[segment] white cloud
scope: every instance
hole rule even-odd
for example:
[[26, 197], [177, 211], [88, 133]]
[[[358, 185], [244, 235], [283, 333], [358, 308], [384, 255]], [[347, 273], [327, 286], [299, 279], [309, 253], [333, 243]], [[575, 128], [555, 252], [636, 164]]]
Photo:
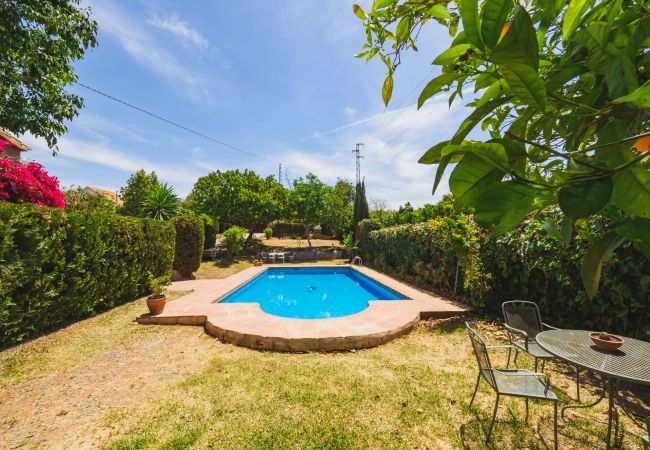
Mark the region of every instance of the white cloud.
[[140, 24], [125, 13], [109, 0], [96, 0], [91, 2], [93, 17], [98, 22], [100, 31], [109, 34], [118, 40], [123, 49], [133, 58], [145, 66], [163, 76], [174, 84], [179, 83], [194, 96], [205, 101], [207, 92], [203, 87], [203, 79], [191, 71], [171, 54], [159, 46], [153, 38], [144, 32]]
[[345, 107], [344, 110], [344, 112], [348, 118], [348, 119], [352, 119], [357, 115], [358, 111], [357, 109], [350, 107]]
[[159, 15], [154, 15], [146, 22], [151, 25], [160, 29], [168, 31], [180, 38], [185, 42], [188, 42], [203, 50], [207, 49], [209, 44], [207, 39], [198, 31], [190, 27], [186, 22], [182, 21], [175, 15], [172, 15], [162, 19]]
[[[174, 165], [162, 164], [133, 155], [114, 145], [107, 139], [89, 141], [84, 139], [72, 138], [65, 136], [59, 139], [58, 145], [60, 150], [56, 158], [56, 164], [74, 168], [75, 177], [84, 175], [81, 167], [72, 161], [80, 161], [113, 169], [129, 174], [141, 169], [148, 171], [155, 171], [160, 179], [174, 184], [179, 193], [188, 193], [196, 180], [203, 173]], [[29, 156], [36, 160], [45, 161], [51, 157], [51, 152], [44, 140], [27, 135], [23, 137], [25, 143], [31, 147], [33, 153]], [[81, 184], [77, 178], [65, 181]], [[110, 188], [116, 189], [120, 186], [110, 186]]]

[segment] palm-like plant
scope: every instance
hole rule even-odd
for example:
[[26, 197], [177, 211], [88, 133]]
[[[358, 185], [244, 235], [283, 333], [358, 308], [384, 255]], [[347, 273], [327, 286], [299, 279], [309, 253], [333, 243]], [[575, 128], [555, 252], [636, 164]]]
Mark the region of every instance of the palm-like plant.
[[142, 212], [147, 217], [159, 220], [167, 220], [179, 213], [180, 205], [180, 201], [175, 193], [173, 188], [166, 183], [161, 184], [155, 184], [152, 188], [148, 190], [145, 198], [142, 204]]

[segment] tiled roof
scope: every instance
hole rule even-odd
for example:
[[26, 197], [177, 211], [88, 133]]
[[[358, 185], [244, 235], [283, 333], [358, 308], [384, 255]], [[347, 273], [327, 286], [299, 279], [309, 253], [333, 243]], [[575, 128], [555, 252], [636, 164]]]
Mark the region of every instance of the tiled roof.
[[29, 147], [14, 136], [12, 134], [5, 130], [0, 128], [0, 138], [11, 142], [15, 148], [21, 151], [26, 151], [30, 150], [30, 147]]

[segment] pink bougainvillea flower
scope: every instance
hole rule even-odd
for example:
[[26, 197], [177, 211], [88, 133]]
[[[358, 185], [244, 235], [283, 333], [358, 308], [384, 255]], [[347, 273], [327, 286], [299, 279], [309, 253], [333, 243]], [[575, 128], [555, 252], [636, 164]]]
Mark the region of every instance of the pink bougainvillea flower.
[[[45, 206], [63, 208], [65, 205], [63, 195], [59, 187], [59, 183], [57, 178], [49, 175], [38, 162], [30, 162], [24, 165], [4, 157], [0, 161], [0, 201], [5, 201], [17, 203], [33, 203], [41, 206]], [[2, 142], [0, 142], [0, 147], [2, 147]]]

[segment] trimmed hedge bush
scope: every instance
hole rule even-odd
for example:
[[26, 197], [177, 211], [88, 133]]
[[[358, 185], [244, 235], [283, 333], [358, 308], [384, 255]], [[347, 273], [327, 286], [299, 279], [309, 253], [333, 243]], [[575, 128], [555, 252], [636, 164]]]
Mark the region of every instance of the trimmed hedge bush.
[[131, 218], [110, 213], [70, 211], [25, 204], [0, 203], [0, 347], [6, 347], [49, 330], [114, 307], [148, 293], [151, 278], [170, 277], [174, 252], [174, 227], [168, 222]]
[[487, 311], [501, 315], [500, 306], [503, 301], [518, 299], [527, 299], [537, 302], [546, 322], [556, 326], [612, 332], [648, 340], [650, 335], [650, 261], [630, 242], [619, 247], [602, 269], [601, 282], [596, 296], [591, 300], [587, 297], [581, 281], [581, 270], [582, 258], [589, 245], [583, 234], [601, 235], [605, 225], [594, 220], [589, 228], [574, 238], [568, 246], [561, 241], [547, 235], [542, 228], [543, 222], [531, 219], [519, 228], [504, 236], [487, 242], [482, 246], [481, 257], [485, 268], [492, 276], [491, 289], [481, 297], [471, 296], [469, 301]]
[[483, 270], [479, 254], [481, 234], [476, 224], [468, 216], [458, 215], [457, 216], [439, 217], [426, 222], [392, 227], [366, 232], [378, 225], [374, 222], [364, 221], [360, 223], [360, 245], [362, 256], [369, 264], [396, 275], [417, 285], [445, 293], [453, 293], [457, 262], [459, 261], [465, 287], [469, 291], [478, 295], [487, 288], [488, 277]]
[[202, 220], [198, 218], [190, 216], [180, 216], [170, 219], [176, 230], [175, 247], [175, 255], [173, 264], [173, 268], [179, 272], [185, 277], [190, 277], [200, 266], [204, 245], [204, 224]]
[[305, 233], [305, 225], [300, 223], [282, 222], [274, 222], [270, 225], [273, 231], [273, 236], [280, 238], [292, 238], [295, 236], [299, 236], [304, 237]]
[[[489, 240], [483, 237], [470, 216], [451, 216], [418, 224], [396, 226], [361, 234], [360, 243], [364, 262], [419, 286], [448, 294], [453, 291], [456, 263], [460, 261], [457, 295], [481, 311], [501, 317], [501, 302], [517, 299], [537, 301], [546, 322], [561, 327], [600, 330], [646, 339], [650, 339], [650, 263], [631, 242], [619, 247], [603, 268], [599, 290], [593, 301], [588, 299], [582, 285], [580, 272], [582, 257], [588, 245], [584, 235], [600, 235], [605, 224], [594, 222], [567, 246], [561, 241], [546, 234], [541, 220], [530, 219], [518, 229], [500, 238]], [[364, 222], [363, 226], [369, 229], [377, 225]]]

